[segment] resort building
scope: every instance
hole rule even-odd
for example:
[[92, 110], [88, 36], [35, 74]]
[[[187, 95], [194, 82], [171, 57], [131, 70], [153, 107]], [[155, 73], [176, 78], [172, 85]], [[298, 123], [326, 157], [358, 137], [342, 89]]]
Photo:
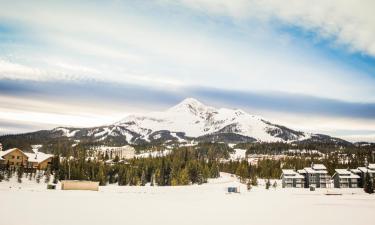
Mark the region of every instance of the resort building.
[[358, 186], [362, 188], [364, 187], [367, 174], [370, 176], [370, 180], [371, 178], [374, 184], [375, 182], [375, 164], [368, 164], [368, 166], [364, 167], [359, 167], [356, 169], [352, 169], [351, 172], [359, 176], [360, 177], [358, 182]]
[[50, 165], [52, 161], [53, 155], [40, 152], [32, 153], [26, 153], [21, 150], [17, 148], [13, 148], [8, 150], [0, 152], [0, 163], [4, 166], [8, 166], [12, 168], [22, 166], [26, 168], [32, 168], [42, 170], [46, 169]]
[[357, 188], [360, 177], [359, 175], [355, 174], [350, 171], [346, 169], [335, 169], [335, 174], [333, 175], [334, 187], [337, 188]]
[[331, 181], [330, 177], [326, 168], [323, 164], [312, 164], [311, 167], [307, 167], [301, 170], [298, 170], [298, 173], [304, 176], [305, 185], [303, 185], [307, 188], [311, 186], [311, 187], [320, 188], [325, 188], [330, 187], [330, 183]]
[[282, 181], [282, 187], [285, 188], [290, 188], [294, 187], [295, 188], [303, 188], [304, 186], [304, 177], [305, 176], [301, 175], [293, 170], [289, 169], [284, 169], [283, 168], [281, 177]]
[[135, 157], [135, 151], [134, 147], [127, 145], [126, 146], [116, 147], [107, 146], [103, 146], [99, 147], [100, 148], [96, 150], [96, 155], [101, 154], [108, 157], [108, 159], [115, 159], [117, 156], [120, 160], [123, 159], [131, 159]]
[[22, 166], [27, 167], [28, 157], [24, 152], [17, 148], [12, 148], [14, 149], [11, 149], [3, 151], [0, 152], [0, 158], [2, 158], [2, 163], [11, 167], [15, 167]]

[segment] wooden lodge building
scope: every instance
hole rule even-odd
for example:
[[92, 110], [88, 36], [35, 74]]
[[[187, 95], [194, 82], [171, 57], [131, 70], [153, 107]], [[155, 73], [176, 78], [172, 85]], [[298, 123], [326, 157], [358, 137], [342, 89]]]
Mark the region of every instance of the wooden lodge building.
[[0, 151], [0, 163], [2, 167], [4, 167], [8, 166], [12, 168], [18, 167], [22, 166], [26, 168], [31, 168], [40, 170], [44, 170], [49, 167], [52, 161], [53, 155], [40, 152], [32, 153], [27, 153], [17, 148], [14, 148], [3, 151]]

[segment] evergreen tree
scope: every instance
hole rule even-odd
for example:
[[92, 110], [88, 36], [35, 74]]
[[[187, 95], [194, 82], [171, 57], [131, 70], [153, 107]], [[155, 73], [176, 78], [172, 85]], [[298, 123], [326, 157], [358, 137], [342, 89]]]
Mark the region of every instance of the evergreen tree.
[[53, 179], [53, 183], [56, 184], [58, 183], [58, 173], [55, 173]]
[[268, 190], [270, 188], [271, 184], [270, 179], [267, 179], [266, 186], [264, 187]]
[[99, 185], [101, 186], [105, 186], [107, 182], [106, 174], [105, 172], [105, 168], [104, 164], [101, 163], [99, 166], [99, 168], [97, 176], [97, 181], [99, 181]]
[[45, 183], [47, 183], [47, 185], [50, 181], [50, 171], [48, 168], [45, 173]]
[[8, 169], [7, 171], [5, 180], [7, 181], [11, 180], [9, 179], [12, 178], [13, 174], [11, 169]]
[[40, 183], [41, 175], [39, 170], [36, 175], [36, 182], [39, 183]]
[[141, 186], [145, 186], [147, 182], [146, 177], [145, 171], [143, 169], [141, 177]]
[[24, 171], [23, 166], [21, 166], [17, 168], [17, 179], [18, 183], [22, 183], [22, 179]]
[[183, 169], [182, 169], [179, 175], [179, 183], [182, 185], [188, 185], [190, 182], [188, 170], [185, 168]]
[[150, 181], [151, 179], [150, 184], [152, 186], [156, 185], [155, 184], [155, 173], [152, 173], [151, 177]]
[[370, 174], [367, 172], [365, 176], [365, 185], [364, 190], [365, 192], [370, 194], [374, 193], [374, 190], [373, 183], [370, 177]]
[[258, 185], [258, 181], [256, 176], [253, 176], [251, 179], [251, 185], [253, 186], [257, 186]]
[[249, 192], [252, 188], [250, 180], [247, 182], [247, 189]]
[[238, 166], [236, 171], [236, 175], [240, 177], [240, 181], [243, 182], [245, 182], [249, 176], [248, 171], [248, 163], [246, 161], [242, 161], [239, 166]]
[[272, 187], [276, 189], [277, 187], [277, 182], [275, 180], [272, 186], [274, 186]]

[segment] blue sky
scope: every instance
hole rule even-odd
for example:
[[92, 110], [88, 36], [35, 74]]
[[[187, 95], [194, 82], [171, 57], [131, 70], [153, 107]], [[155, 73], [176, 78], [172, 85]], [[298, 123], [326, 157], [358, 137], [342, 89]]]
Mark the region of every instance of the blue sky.
[[1, 6], [0, 13], [0, 133], [17, 133], [63, 125], [74, 126], [93, 126], [116, 121], [131, 113], [165, 109], [187, 97], [194, 97], [207, 104], [222, 107], [240, 108], [295, 129], [329, 134], [352, 140], [375, 140], [375, 18], [371, 10], [375, 7], [373, 1], [316, 1], [312, 7], [310, 1], [226, 0], [128, 1], [34, 1], [0, 1]]

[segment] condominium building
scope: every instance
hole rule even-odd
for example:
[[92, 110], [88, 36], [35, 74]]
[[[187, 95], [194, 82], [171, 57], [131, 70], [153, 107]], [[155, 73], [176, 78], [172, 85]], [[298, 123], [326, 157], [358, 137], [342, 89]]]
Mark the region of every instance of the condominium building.
[[337, 188], [357, 188], [360, 177], [359, 175], [353, 173], [349, 170], [345, 169], [335, 169], [335, 174], [333, 175], [334, 187]]
[[283, 168], [281, 177], [282, 181], [282, 187], [285, 188], [289, 188], [293, 187], [298, 188], [303, 188], [304, 186], [304, 177], [293, 170], [289, 169], [284, 169]]

